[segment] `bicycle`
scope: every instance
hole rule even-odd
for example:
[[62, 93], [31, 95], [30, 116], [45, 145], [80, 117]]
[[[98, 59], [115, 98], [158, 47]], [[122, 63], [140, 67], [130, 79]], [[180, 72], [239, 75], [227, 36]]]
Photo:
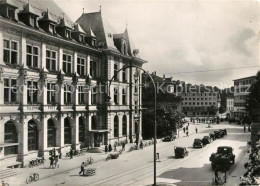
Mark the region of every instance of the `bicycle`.
[[28, 184], [32, 182], [33, 181], [38, 181], [39, 179], [39, 174], [37, 173], [31, 173], [33, 174], [29, 174], [31, 175], [26, 178], [26, 183]]
[[4, 182], [3, 180], [2, 182], [2, 186], [9, 186], [9, 184]]

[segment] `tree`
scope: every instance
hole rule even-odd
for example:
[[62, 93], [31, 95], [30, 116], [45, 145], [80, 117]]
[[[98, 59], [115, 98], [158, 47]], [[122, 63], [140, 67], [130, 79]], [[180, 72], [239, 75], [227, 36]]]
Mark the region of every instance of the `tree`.
[[222, 106], [220, 106], [219, 109], [219, 113], [222, 114], [227, 110]]
[[213, 115], [213, 116], [217, 114], [218, 110], [218, 108], [216, 106], [212, 105], [208, 107], [207, 106], [207, 111], [209, 115]]

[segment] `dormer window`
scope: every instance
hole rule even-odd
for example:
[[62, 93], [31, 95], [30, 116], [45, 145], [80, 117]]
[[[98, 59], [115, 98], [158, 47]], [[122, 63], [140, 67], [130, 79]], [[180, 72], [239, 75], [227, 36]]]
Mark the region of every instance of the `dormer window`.
[[8, 9], [7, 7], [7, 15], [11, 20], [15, 20], [15, 9], [9, 7]]
[[66, 30], [66, 35], [65, 33], [66, 37], [66, 38], [70, 38], [70, 30]]
[[35, 18], [31, 17], [30, 18], [30, 25], [33, 27], [35, 27]]
[[49, 26], [49, 30], [51, 34], [54, 34], [54, 25], [50, 24]]
[[79, 42], [83, 42], [83, 35], [79, 35]]
[[94, 39], [92, 39], [92, 43], [91, 44], [92, 46], [96, 46], [96, 40]]

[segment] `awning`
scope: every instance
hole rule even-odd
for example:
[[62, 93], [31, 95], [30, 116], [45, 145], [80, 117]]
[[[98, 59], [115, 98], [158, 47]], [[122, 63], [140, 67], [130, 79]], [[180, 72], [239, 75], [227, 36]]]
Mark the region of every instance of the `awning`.
[[0, 147], [5, 147], [12, 146], [19, 145], [19, 143], [0, 143]]

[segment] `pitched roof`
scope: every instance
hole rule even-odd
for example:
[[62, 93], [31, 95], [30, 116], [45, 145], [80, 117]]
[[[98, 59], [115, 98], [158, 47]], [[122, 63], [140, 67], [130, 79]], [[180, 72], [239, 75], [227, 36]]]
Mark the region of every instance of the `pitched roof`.
[[2, 0], [0, 3], [1, 4], [6, 4], [10, 5], [14, 7], [17, 7], [14, 1], [12, 0]]
[[64, 18], [61, 18], [58, 25], [56, 26], [59, 27], [64, 27], [71, 28], [71, 27], [67, 20], [63, 17]]
[[29, 13], [34, 15], [39, 16], [36, 11], [32, 6], [30, 3], [30, 1], [24, 8], [21, 12], [23, 14]]
[[75, 32], [86, 33], [78, 23], [77, 22], [74, 26], [74, 28], [72, 32]]
[[42, 14], [44, 14], [41, 20], [44, 21], [50, 21], [56, 23], [57, 23], [57, 19], [56, 21], [51, 15], [48, 10], [47, 11]]
[[92, 13], [86, 13], [81, 15], [81, 16], [76, 22], [80, 24], [81, 27], [87, 32], [91, 29], [96, 37], [98, 38], [98, 42], [104, 42], [105, 44], [104, 48], [109, 49], [119, 52], [115, 46], [114, 45], [113, 37], [112, 37], [115, 32], [114, 30], [100, 12], [94, 12]]
[[93, 32], [91, 28], [90, 28], [87, 33], [87, 37], [92, 37], [97, 38]]

